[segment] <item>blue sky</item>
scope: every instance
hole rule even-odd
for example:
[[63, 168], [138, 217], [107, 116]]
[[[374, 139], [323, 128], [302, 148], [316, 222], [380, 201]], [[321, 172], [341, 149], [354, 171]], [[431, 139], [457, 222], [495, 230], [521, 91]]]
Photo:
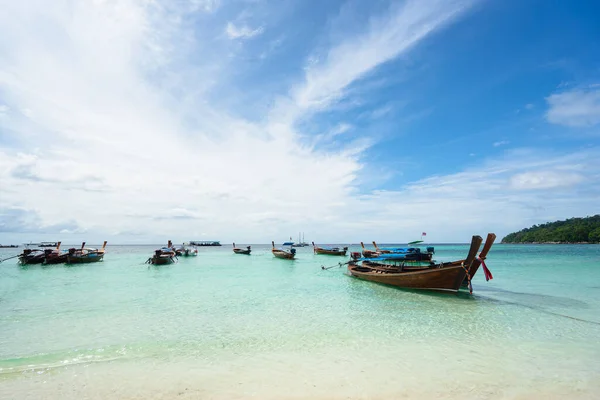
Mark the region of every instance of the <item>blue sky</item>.
[[301, 231], [317, 242], [410, 241], [425, 231], [432, 242], [468, 241], [471, 235], [493, 231], [500, 235], [537, 223], [598, 213], [600, 190], [600, 35], [598, 2], [436, 0], [426, 1], [276, 1], [254, 0], [107, 1], [15, 2], [1, 0], [0, 25], [0, 244], [33, 240], [102, 241], [134, 243], [212, 239], [252, 243], [282, 240]]

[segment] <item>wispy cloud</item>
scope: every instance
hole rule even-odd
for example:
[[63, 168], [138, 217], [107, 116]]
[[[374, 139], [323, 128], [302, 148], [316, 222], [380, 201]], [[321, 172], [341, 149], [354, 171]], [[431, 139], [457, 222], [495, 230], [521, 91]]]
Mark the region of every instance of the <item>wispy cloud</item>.
[[510, 187], [514, 189], [525, 190], [546, 189], [566, 187], [574, 186], [582, 182], [584, 179], [583, 175], [576, 173], [572, 173], [560, 171], [547, 170], [549, 171], [535, 171], [519, 173], [514, 175], [510, 178]]
[[254, 37], [262, 34], [264, 30], [263, 26], [253, 29], [245, 25], [237, 26], [233, 22], [228, 22], [225, 31], [227, 35], [230, 39], [245, 39]]
[[[431, 240], [450, 240], [454, 237], [469, 237], [470, 233], [480, 231], [483, 226], [502, 234], [536, 223], [569, 217], [594, 212], [596, 199], [600, 196], [600, 186], [592, 183], [600, 180], [600, 149], [594, 149], [562, 155], [529, 149], [512, 150], [502, 157], [488, 159], [474, 167], [455, 174], [434, 176], [411, 183], [395, 191], [376, 191], [352, 200], [358, 202], [351, 207], [359, 211], [352, 219], [357, 222], [346, 229], [359, 229], [376, 237], [386, 238], [394, 230], [389, 227], [389, 221], [402, 221], [402, 232], [419, 232], [423, 230], [435, 232], [439, 237]], [[454, 232], [450, 236], [445, 232]]]
[[221, 1], [219, 0], [189, 0], [190, 8], [191, 6], [191, 11], [202, 10], [206, 12], [214, 12], [220, 5]]
[[501, 140], [503, 141], [498, 141], [493, 143], [494, 148], [495, 147], [498, 147], [506, 145], [510, 143], [510, 142], [506, 140]]
[[385, 15], [373, 18], [365, 32], [358, 35], [352, 34], [326, 52], [322, 62], [314, 62], [306, 70], [305, 82], [294, 90], [295, 101], [303, 108], [317, 108], [324, 107], [337, 100], [343, 95], [345, 89], [356, 80], [364, 77], [376, 67], [397, 57], [415, 46], [425, 38], [458, 18], [472, 5], [473, 1], [424, 1], [409, 0], [403, 3], [393, 5]]
[[553, 94], [546, 98], [549, 108], [546, 114], [547, 119], [550, 123], [573, 127], [588, 127], [600, 124], [600, 89], [596, 86], [592, 86], [588, 88], [573, 89], [569, 91]]

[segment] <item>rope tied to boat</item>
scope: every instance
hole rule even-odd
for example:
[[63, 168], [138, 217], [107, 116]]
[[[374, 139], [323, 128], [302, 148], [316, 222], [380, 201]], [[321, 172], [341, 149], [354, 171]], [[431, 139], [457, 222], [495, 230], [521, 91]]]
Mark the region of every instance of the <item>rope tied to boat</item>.
[[337, 264], [332, 266], [326, 267], [323, 265], [321, 265], [322, 270], [326, 270], [337, 267], [342, 267], [340, 266], [346, 265], [352, 262], [352, 259], [351, 261], [345, 262], [344, 263], [340, 262]]
[[461, 263], [461, 267], [465, 270], [468, 283], [469, 293], [472, 294], [473, 292], [472, 284], [471, 281], [471, 277], [468, 269], [465, 267], [464, 262], [463, 260]]
[[481, 258], [478, 258], [478, 259], [480, 263], [483, 268], [486, 281], [488, 281], [491, 279], [493, 279], [493, 276], [491, 272], [487, 267], [485, 263], [485, 257]]
[[7, 260], [16, 258], [21, 256], [21, 254], [19, 254], [17, 255], [3, 259], [0, 259], [0, 263]]

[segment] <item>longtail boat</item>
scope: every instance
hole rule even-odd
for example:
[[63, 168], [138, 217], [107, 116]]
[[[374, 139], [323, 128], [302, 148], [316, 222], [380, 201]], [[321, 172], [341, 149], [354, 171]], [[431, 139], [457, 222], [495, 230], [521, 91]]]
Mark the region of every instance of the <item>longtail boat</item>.
[[182, 253], [181, 255], [185, 257], [196, 256], [198, 255], [198, 250], [196, 246], [190, 247], [188, 244], [187, 246], [184, 242], [182, 249], [183, 247]]
[[348, 251], [348, 247], [342, 247], [344, 248], [336, 247], [322, 247], [316, 246], [314, 242], [312, 242], [314, 254], [319, 254], [331, 255], [340, 256], [345, 256], [347, 251]]
[[[402, 288], [457, 292], [467, 276], [471, 278], [475, 270], [471, 271], [483, 239], [479, 236], [473, 236], [467, 259], [452, 262], [424, 265], [410, 265], [413, 263], [402, 263], [398, 265], [393, 265], [364, 260], [360, 266], [357, 260], [349, 262], [348, 271], [352, 276], [361, 279], [394, 286]], [[494, 241], [488, 241], [479, 256], [485, 258]]]
[[49, 249], [44, 250], [45, 256], [44, 264], [61, 264], [67, 262], [68, 254], [67, 252], [61, 252], [60, 249], [61, 243], [60, 240], [57, 244], [56, 249], [51, 250]]
[[296, 253], [296, 249], [294, 248], [290, 248], [290, 250], [282, 249], [276, 249], [273, 240], [272, 243], [272, 252], [275, 257], [285, 259], [294, 259]]
[[67, 254], [67, 263], [70, 264], [93, 263], [102, 261], [105, 254], [105, 249], [107, 242], [105, 240], [101, 249], [91, 248], [85, 248], [85, 242], [82, 243], [82, 247], [79, 249], [74, 248], [70, 248]]
[[250, 255], [251, 253], [251, 246], [247, 246], [245, 249], [241, 248], [237, 248], [235, 243], [233, 243], [233, 252], [236, 254]]
[[376, 257], [380, 254], [377, 251], [366, 249], [363, 242], [361, 241], [360, 243], [363, 250], [362, 251], [362, 256], [366, 258], [371, 258]]
[[169, 239], [167, 247], [163, 247], [155, 250], [154, 255], [147, 260], [146, 263], [156, 265], [164, 265], [171, 264], [175, 262], [177, 258], [176, 253], [172, 247], [172, 243]]
[[45, 255], [44, 250], [38, 249], [32, 249], [26, 248], [18, 257], [19, 263], [23, 265], [38, 264], [42, 264], [45, 259]]

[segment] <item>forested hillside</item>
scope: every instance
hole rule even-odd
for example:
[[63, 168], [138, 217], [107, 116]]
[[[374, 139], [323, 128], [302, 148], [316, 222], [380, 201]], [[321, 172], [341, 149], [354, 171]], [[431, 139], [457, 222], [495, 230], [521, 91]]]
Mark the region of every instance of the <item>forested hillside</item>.
[[540, 225], [536, 225], [508, 235], [502, 239], [502, 243], [580, 243], [584, 242], [593, 243], [600, 243], [600, 215], [583, 218], [573, 218], [562, 221], [552, 222]]

